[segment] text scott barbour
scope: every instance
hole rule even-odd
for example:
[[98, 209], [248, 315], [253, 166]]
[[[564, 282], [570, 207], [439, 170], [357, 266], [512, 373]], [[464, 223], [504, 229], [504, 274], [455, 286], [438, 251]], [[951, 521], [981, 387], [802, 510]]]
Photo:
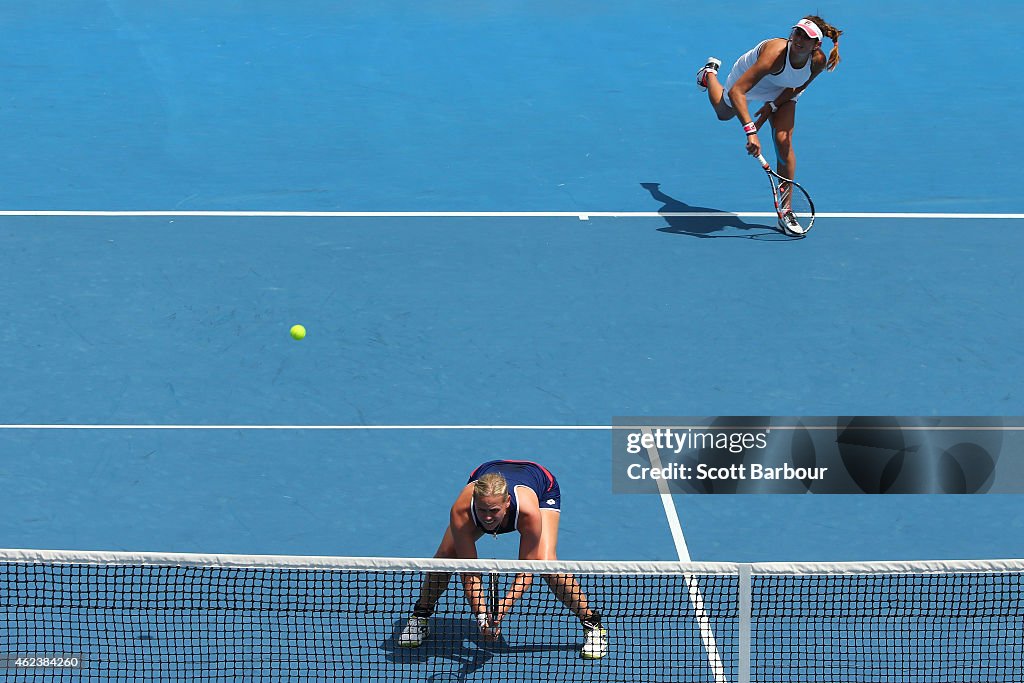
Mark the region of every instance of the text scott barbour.
[[733, 481], [752, 480], [823, 480], [827, 471], [828, 467], [793, 467], [788, 464], [780, 466], [768, 466], [756, 463], [748, 464], [735, 464], [728, 466], [714, 466], [703, 463], [691, 466], [674, 463], [660, 468], [645, 467], [639, 464], [632, 464], [627, 469], [627, 476], [633, 480], [671, 480], [680, 481], [729, 480]]

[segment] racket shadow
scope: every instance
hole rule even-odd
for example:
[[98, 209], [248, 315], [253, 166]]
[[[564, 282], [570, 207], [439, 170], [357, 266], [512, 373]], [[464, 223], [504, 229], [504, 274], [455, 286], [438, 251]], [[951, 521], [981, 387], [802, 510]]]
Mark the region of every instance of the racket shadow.
[[[662, 232], [701, 238], [722, 238], [791, 241], [777, 226], [759, 223], [749, 223], [737, 216], [725, 216], [717, 217], [692, 217], [664, 216], [668, 225], [658, 229]], [[650, 193], [653, 199], [662, 203], [659, 213], [698, 213], [721, 212], [721, 209], [689, 205], [664, 193], [660, 188], [660, 183], [640, 183], [642, 187]], [[737, 234], [736, 230], [745, 231]]]

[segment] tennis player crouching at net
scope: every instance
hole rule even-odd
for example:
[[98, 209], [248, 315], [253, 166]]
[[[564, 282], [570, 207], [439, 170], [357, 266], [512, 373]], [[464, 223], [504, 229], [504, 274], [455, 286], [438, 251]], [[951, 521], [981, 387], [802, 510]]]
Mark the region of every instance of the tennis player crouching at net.
[[[477, 559], [476, 541], [486, 533], [496, 535], [518, 531], [520, 535], [519, 558], [525, 560], [555, 560], [560, 512], [560, 491], [555, 477], [544, 467], [528, 461], [498, 460], [484, 463], [474, 470], [451, 508], [449, 523], [435, 557], [455, 559]], [[581, 622], [584, 630], [584, 643], [579, 654], [586, 659], [600, 659], [608, 653], [608, 635], [601, 623], [600, 614], [588, 606], [587, 599], [574, 576], [569, 574], [542, 575], [554, 594]], [[480, 575], [467, 573], [461, 576], [466, 597], [485, 639], [494, 640], [499, 637], [501, 621], [532, 584], [533, 574], [517, 574], [508, 594], [498, 602], [496, 618], [488, 618], [487, 602]], [[411, 617], [399, 637], [401, 647], [418, 647], [429, 634], [429, 618], [450, 581], [451, 573], [435, 572], [427, 575]]]

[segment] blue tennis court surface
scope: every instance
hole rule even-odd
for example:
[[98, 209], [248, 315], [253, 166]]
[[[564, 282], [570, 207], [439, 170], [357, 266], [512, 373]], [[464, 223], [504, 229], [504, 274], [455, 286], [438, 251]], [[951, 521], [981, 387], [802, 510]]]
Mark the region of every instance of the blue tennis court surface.
[[[1024, 528], [1016, 496], [611, 495], [610, 424], [622, 415], [1024, 415], [1020, 256], [1024, 245], [1023, 170], [1007, 113], [1022, 110], [1021, 46], [1006, 29], [1024, 23], [1020, 3], [946, 4], [939, 11], [910, 2], [825, 3], [805, 8], [775, 1], [734, 9], [662, 1], [353, 3], [56, 1], [0, 8], [5, 40], [0, 45], [0, 293], [0, 546], [203, 553], [425, 557], [435, 552], [454, 496], [476, 464], [495, 458], [535, 459], [557, 473], [563, 494], [559, 557], [595, 560], [818, 561], [1024, 557]], [[745, 154], [738, 122], [718, 123], [692, 76], [710, 53], [726, 63], [813, 10], [844, 31], [840, 68], [819, 78], [800, 101], [795, 138], [800, 176], [822, 214], [809, 238], [790, 241], [775, 229], [765, 175]], [[525, 655], [576, 660], [575, 639], [537, 644], [512, 639], [489, 652], [467, 634], [463, 655], [445, 663], [457, 679], [490, 676]], [[844, 640], [843, 681], [904, 656], [893, 640]], [[366, 648], [411, 676], [440, 655], [395, 647], [396, 622]], [[977, 623], [963, 650], [988, 649], [1016, 626]], [[140, 653], [164, 646], [130, 617], [126, 637]], [[614, 680], [630, 651], [618, 651], [585, 674]], [[515, 540], [484, 538], [480, 556], [515, 557]], [[811, 632], [796, 648], [818, 655], [826, 648]], [[471, 623], [453, 618], [436, 626], [457, 636]], [[680, 630], [696, 649], [696, 623], [686, 618]], [[198, 630], [237, 627], [197, 617]], [[309, 330], [301, 343], [287, 336], [295, 322]], [[1019, 639], [999, 651], [1020, 660]], [[677, 515], [687, 548], [670, 531]]]
[[[123, 211], [624, 212], [761, 212], [772, 209], [763, 172], [746, 156], [737, 122], [718, 123], [691, 77], [709, 53], [729, 63], [762, 38], [784, 34], [802, 9], [772, 1], [734, 12], [652, 0], [636, 3], [341, 3], [57, 2], [0, 9], [7, 31], [0, 49], [0, 121], [5, 132], [0, 200], [2, 253], [0, 432], [0, 520], [5, 546], [299, 554], [421, 556], [434, 552], [455, 494], [474, 465], [494, 457], [534, 458], [557, 472], [566, 496], [559, 555], [577, 559], [675, 559], [677, 555], [658, 496], [611, 496], [608, 427], [615, 415], [1023, 415], [1022, 219], [851, 217], [853, 213], [1019, 214], [1024, 172], [1007, 132], [1006, 112], [1021, 110], [1020, 45], [992, 30], [1024, 21], [1020, 4], [960, 5], [929, 13], [913, 2], [824, 3], [813, 8], [844, 31], [840, 68], [820, 78], [801, 101], [796, 133], [801, 179], [825, 213], [807, 240], [785, 240], [767, 217], [362, 217], [122, 216]], [[1024, 535], [1015, 496], [675, 497], [693, 559], [744, 561], [1020, 557]], [[482, 552], [512, 556], [515, 543], [482, 543]], [[287, 337], [294, 322], [310, 331], [302, 343]], [[112, 215], [43, 215], [53, 211], [109, 211]]]

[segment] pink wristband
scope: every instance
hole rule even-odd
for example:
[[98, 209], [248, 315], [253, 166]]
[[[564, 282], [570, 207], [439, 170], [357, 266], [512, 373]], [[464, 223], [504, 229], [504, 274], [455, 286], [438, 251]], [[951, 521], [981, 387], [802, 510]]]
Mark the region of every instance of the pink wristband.
[[757, 134], [757, 128], [754, 122], [748, 122], [743, 125], [743, 129], [746, 135], [748, 136]]

